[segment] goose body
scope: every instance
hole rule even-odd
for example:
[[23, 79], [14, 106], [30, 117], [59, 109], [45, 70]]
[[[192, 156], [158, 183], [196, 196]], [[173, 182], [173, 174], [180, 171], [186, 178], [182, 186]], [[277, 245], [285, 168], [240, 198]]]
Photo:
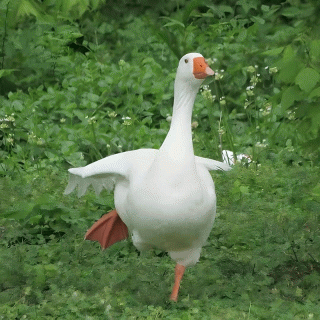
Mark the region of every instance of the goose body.
[[[204, 78], [209, 75], [213, 75], [213, 71], [207, 65], [202, 55], [195, 53], [190, 53], [180, 59], [175, 84], [173, 113], [170, 129], [166, 138], [159, 150], [151, 149], [141, 149], [122, 153], [110, 156], [83, 167], [68, 169], [71, 175], [65, 194], [71, 193], [78, 186], [78, 196], [83, 195], [91, 184], [98, 194], [103, 188], [114, 189], [115, 209], [111, 214], [117, 222], [113, 224], [100, 220], [87, 232], [88, 239], [97, 240], [105, 247], [127, 236], [126, 226], [132, 236], [133, 244], [140, 250], [158, 248], [168, 252], [172, 259], [176, 261], [176, 276], [175, 285], [171, 296], [172, 300], [177, 301], [179, 286], [185, 267], [193, 265], [199, 260], [201, 249], [208, 237], [214, 221], [216, 209], [216, 199], [214, 185], [209, 170], [230, 170], [227, 164], [206, 158], [196, 157], [193, 151], [191, 125], [191, 119], [193, 106], [196, 95]], [[102, 243], [102, 238], [106, 239], [107, 234], [112, 234], [114, 238], [108, 245]], [[99, 235], [95, 234], [99, 228]]]

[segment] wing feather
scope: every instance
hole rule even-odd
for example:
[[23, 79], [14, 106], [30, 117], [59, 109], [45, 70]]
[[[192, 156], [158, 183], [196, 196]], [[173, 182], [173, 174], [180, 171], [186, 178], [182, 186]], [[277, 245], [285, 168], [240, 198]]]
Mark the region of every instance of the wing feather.
[[[129, 151], [113, 155], [107, 157], [92, 163], [84, 167], [73, 168], [69, 169], [70, 176], [69, 182], [65, 190], [64, 194], [67, 195], [77, 189], [78, 198], [82, 196], [86, 193], [91, 184], [98, 196], [103, 189], [112, 190], [118, 178], [129, 179], [130, 172], [134, 170], [135, 166], [141, 166], [150, 164], [158, 152], [158, 150], [152, 149], [137, 149], [139, 150]], [[195, 159], [197, 165], [202, 165], [208, 169], [206, 170], [220, 170], [227, 171], [231, 169], [231, 168], [228, 164], [218, 161], [206, 158], [196, 156]]]

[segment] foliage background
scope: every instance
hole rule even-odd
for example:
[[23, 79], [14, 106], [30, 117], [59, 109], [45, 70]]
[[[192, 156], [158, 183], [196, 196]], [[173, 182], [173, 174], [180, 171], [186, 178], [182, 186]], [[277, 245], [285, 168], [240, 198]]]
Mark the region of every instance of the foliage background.
[[[319, 300], [319, 223], [320, 201], [319, 166], [320, 124], [319, 100], [320, 92], [320, 33], [318, 19], [320, 8], [316, 0], [264, 1], [260, 0], [196, 1], [135, 1], [69, 0], [65, 1], [5, 0], [0, 3], [0, 158], [0, 208], [1, 212], [0, 313], [2, 319], [76, 319], [100, 319], [102, 314], [108, 319], [320, 319]], [[81, 166], [111, 154], [139, 148], [159, 148], [168, 130], [173, 100], [173, 83], [178, 60], [185, 52], [200, 51], [209, 61], [216, 72], [215, 79], [207, 82], [196, 100], [193, 123], [194, 148], [197, 155], [219, 159], [223, 148], [250, 155], [253, 162], [237, 166], [227, 174], [214, 173], [218, 197], [218, 217], [199, 264], [187, 272], [181, 291], [181, 302], [175, 305], [166, 302], [172, 281], [172, 263], [166, 255], [157, 251], [139, 255], [129, 241], [116, 244], [106, 252], [100, 252], [97, 245], [81, 240], [86, 228], [114, 205], [111, 193], [96, 197], [91, 193], [80, 199], [62, 196], [67, 179], [67, 169], [72, 166]]]

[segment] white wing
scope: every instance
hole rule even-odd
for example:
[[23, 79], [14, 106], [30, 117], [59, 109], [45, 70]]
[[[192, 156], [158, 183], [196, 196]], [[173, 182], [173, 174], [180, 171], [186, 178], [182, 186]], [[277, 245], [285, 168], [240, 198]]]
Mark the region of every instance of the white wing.
[[65, 195], [69, 194], [78, 187], [78, 197], [84, 195], [89, 186], [92, 185], [97, 195], [101, 192], [103, 188], [108, 190], [112, 190], [117, 179], [121, 178], [129, 180], [129, 176], [135, 166], [142, 166], [152, 162], [158, 150], [152, 149], [137, 149], [139, 150], [129, 151], [109, 156], [83, 167], [73, 168], [69, 169], [70, 175], [69, 183], [64, 192]]
[[196, 156], [196, 164], [202, 165], [206, 167], [209, 171], [216, 170], [228, 171], [231, 170], [231, 167], [227, 164], [223, 162], [218, 161], [207, 158], [200, 157]]
[[[78, 187], [78, 197], [84, 195], [89, 186], [92, 185], [97, 195], [101, 192], [103, 188], [108, 190], [112, 190], [117, 179], [121, 178], [129, 180], [130, 173], [134, 171], [135, 166], [150, 166], [159, 150], [153, 149], [139, 149], [137, 150], [124, 152], [107, 157], [92, 163], [84, 167], [72, 168], [68, 170], [70, 173], [70, 179], [64, 193], [65, 195], [69, 194]], [[227, 171], [231, 169], [231, 167], [225, 163], [206, 158], [198, 157], [196, 155], [195, 160], [197, 165], [203, 165], [208, 170], [222, 170]]]

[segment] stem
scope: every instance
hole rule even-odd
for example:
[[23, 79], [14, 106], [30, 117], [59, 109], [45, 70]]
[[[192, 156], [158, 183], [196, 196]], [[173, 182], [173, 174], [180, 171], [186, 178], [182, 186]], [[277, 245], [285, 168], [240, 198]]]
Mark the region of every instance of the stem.
[[291, 248], [292, 250], [294, 255], [297, 262], [299, 261], [297, 257], [296, 253], [294, 249], [294, 246], [295, 244], [293, 240], [291, 244]]
[[309, 253], [308, 254], [317, 264], [318, 261]]
[[[235, 151], [234, 144], [233, 136], [228, 123], [228, 114], [227, 110], [226, 105], [222, 107], [223, 106], [219, 103], [220, 109], [222, 113], [222, 123], [226, 130], [226, 137], [228, 141], [229, 145], [232, 150], [234, 157], [234, 159], [236, 159], [236, 155]], [[224, 96], [223, 90], [219, 82], [219, 87], [218, 89], [217, 82], [218, 81], [214, 81], [214, 84], [216, 95], [218, 99], [218, 101], [220, 101], [220, 98]], [[221, 142], [220, 140], [220, 145], [222, 146], [222, 140]], [[219, 92], [221, 92], [222, 95], [220, 96]], [[221, 146], [221, 151], [222, 153], [222, 148]], [[220, 121], [221, 123], [221, 119], [220, 117]]]
[[5, 50], [5, 42], [7, 35], [7, 22], [9, 6], [10, 1], [8, 1], [6, 9], [5, 19], [4, 26], [4, 34], [3, 38], [1, 52], [2, 50], [2, 56], [1, 69], [5, 68], [4, 67]]
[[94, 126], [93, 120], [91, 124], [91, 125], [93, 136], [94, 144], [97, 145], [96, 136]]

